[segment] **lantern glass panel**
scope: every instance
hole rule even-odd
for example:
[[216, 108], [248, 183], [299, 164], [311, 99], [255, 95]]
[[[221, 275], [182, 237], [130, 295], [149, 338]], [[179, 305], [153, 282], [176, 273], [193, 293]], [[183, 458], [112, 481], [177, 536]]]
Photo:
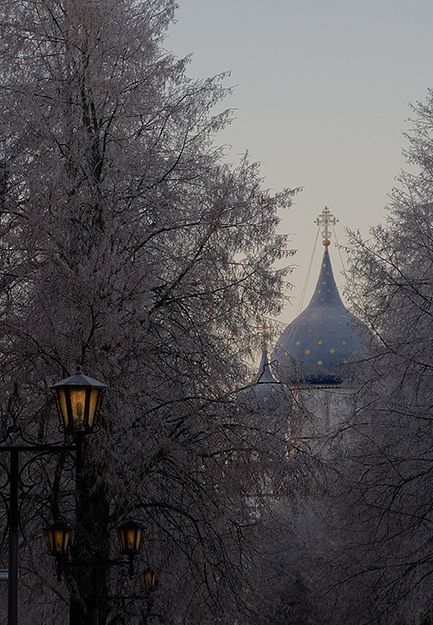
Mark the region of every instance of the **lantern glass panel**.
[[67, 428], [68, 424], [68, 420], [67, 399], [65, 389], [59, 388], [56, 393], [57, 404], [58, 406], [59, 415], [61, 419], [63, 427]]
[[97, 389], [93, 388], [90, 393], [89, 401], [88, 418], [88, 425], [89, 429], [93, 429], [95, 420], [99, 406], [99, 399], [103, 391], [101, 389]]
[[69, 544], [70, 534], [70, 530], [62, 524], [60, 523], [54, 525], [47, 529], [47, 533], [49, 549], [53, 556], [58, 556], [65, 555], [67, 551]]
[[71, 409], [73, 424], [74, 429], [81, 429], [85, 427], [85, 419], [86, 397], [86, 389], [78, 387], [70, 387], [70, 397]]
[[158, 585], [158, 581], [156, 572], [151, 569], [143, 571], [142, 578], [142, 584], [145, 590], [152, 592], [156, 590]]
[[127, 523], [122, 526], [118, 529], [121, 551], [126, 554], [137, 554], [140, 550], [143, 533], [143, 529], [139, 526], [134, 523]]

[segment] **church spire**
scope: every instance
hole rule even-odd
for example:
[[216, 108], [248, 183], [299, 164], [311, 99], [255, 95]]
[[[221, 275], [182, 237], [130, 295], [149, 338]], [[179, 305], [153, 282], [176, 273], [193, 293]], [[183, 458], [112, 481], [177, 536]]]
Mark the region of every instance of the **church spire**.
[[367, 335], [364, 324], [346, 309], [342, 301], [334, 278], [328, 250], [330, 243], [330, 227], [338, 222], [326, 206], [315, 222], [322, 229], [323, 243], [325, 247], [316, 288], [308, 306], [296, 319], [289, 324], [278, 340], [272, 356], [275, 377], [280, 381], [291, 386], [303, 386], [330, 387], [339, 385], [345, 380], [351, 380], [357, 375], [363, 351], [363, 343]]

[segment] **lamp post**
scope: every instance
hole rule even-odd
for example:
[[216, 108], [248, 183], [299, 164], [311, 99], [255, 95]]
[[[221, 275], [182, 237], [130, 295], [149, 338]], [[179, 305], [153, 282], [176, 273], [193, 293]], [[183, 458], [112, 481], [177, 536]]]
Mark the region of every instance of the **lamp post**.
[[92, 571], [93, 625], [99, 625], [99, 603], [98, 580], [98, 572], [101, 567], [111, 567], [116, 566], [127, 567], [131, 578], [134, 576], [134, 569], [133, 565], [135, 556], [139, 554], [142, 548], [143, 543], [144, 531], [143, 527], [133, 521], [128, 521], [117, 528], [117, 530], [121, 554], [128, 556], [128, 561], [122, 560], [69, 560], [68, 555], [71, 533], [71, 529], [60, 521], [45, 529], [46, 533], [49, 551], [52, 556], [56, 558], [57, 562], [57, 580], [61, 580], [62, 572], [63, 568], [70, 567], [90, 567]]
[[77, 443], [76, 468], [77, 475], [81, 475], [83, 466], [82, 445], [84, 436], [95, 431], [98, 423], [102, 398], [108, 386], [83, 374], [81, 366], [77, 365], [75, 374], [50, 387], [55, 397], [58, 414], [61, 426], [64, 431], [72, 434]]
[[[47, 444], [42, 445], [26, 437], [14, 416], [12, 425], [7, 428], [6, 434], [0, 442], [0, 452], [8, 453], [10, 461], [9, 467], [3, 465], [8, 477], [9, 489], [9, 507], [8, 511], [9, 531], [8, 609], [8, 625], [18, 625], [18, 547], [20, 515], [20, 487], [25, 491], [25, 486], [22, 481], [22, 471], [43, 456], [64, 454], [71, 451], [76, 453], [76, 468], [77, 476], [82, 470], [83, 457], [82, 452], [83, 437], [93, 431], [98, 417], [103, 393], [108, 387], [104, 384], [83, 375], [79, 366], [75, 375], [51, 387], [56, 397], [57, 406], [62, 427], [73, 436], [75, 445], [67, 445], [59, 443]], [[20, 470], [20, 453], [30, 454], [31, 457]], [[2, 495], [3, 500], [6, 504], [6, 497]]]

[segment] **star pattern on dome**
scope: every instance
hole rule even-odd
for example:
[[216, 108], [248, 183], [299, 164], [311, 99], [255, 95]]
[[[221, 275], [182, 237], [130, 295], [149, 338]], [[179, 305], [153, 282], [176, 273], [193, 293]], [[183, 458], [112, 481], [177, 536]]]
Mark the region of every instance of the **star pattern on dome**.
[[[279, 363], [277, 378], [282, 382], [291, 380], [300, 383], [307, 378], [309, 384], [321, 386], [340, 384], [345, 377], [354, 375], [356, 365], [354, 360], [359, 360], [359, 356], [355, 357], [357, 352], [361, 354], [363, 341], [365, 337], [365, 326], [351, 313], [345, 308], [338, 291], [333, 274], [328, 250], [326, 245], [317, 285], [309, 305], [286, 329], [280, 338], [272, 358]], [[325, 283], [327, 290], [321, 289]]]

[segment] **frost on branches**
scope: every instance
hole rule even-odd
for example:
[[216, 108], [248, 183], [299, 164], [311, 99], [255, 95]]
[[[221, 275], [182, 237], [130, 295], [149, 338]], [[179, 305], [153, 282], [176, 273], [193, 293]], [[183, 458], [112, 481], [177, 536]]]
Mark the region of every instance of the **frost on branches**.
[[353, 235], [351, 293], [358, 304], [358, 311], [375, 331], [378, 340], [371, 350], [360, 412], [354, 425], [358, 446], [350, 461], [349, 497], [351, 514], [346, 516], [348, 555], [346, 581], [351, 593], [349, 604], [359, 603], [358, 617], [353, 610], [347, 622], [364, 622], [429, 624], [432, 620], [432, 593], [433, 429], [433, 170], [433, 92], [429, 91], [426, 103], [414, 107], [415, 120], [407, 136], [409, 147], [406, 154], [412, 173], [403, 173], [391, 197], [387, 223], [371, 230], [370, 239], [365, 241], [358, 235]]
[[[243, 378], [242, 356], [248, 354], [263, 314], [278, 314], [285, 271], [273, 269], [273, 262], [287, 255], [285, 238], [276, 234], [277, 209], [291, 205], [291, 190], [272, 196], [262, 189], [257, 167], [244, 158], [236, 168], [223, 164], [221, 151], [213, 145], [214, 135], [230, 121], [230, 111], [214, 113], [228, 91], [223, 85], [224, 76], [192, 82], [185, 74], [186, 60], [179, 60], [161, 48], [164, 34], [176, 7], [171, 0], [11, 0], [1, 3], [0, 144], [1, 261], [0, 364], [4, 416], [14, 384], [18, 384], [20, 421], [39, 441], [59, 439], [47, 386], [71, 374], [78, 362], [87, 374], [110, 385], [100, 431], [89, 439], [86, 458], [87, 508], [85, 518], [75, 519], [70, 474], [58, 467], [61, 487], [46, 503], [35, 496], [33, 508], [25, 516], [27, 542], [21, 546], [21, 622], [32, 622], [29, 609], [38, 622], [59, 622], [69, 610], [71, 623], [91, 623], [89, 570], [71, 571], [60, 585], [41, 541], [41, 528], [62, 516], [76, 524], [76, 556], [89, 560], [115, 556], [109, 533], [125, 518], [132, 517], [147, 526], [147, 548], [137, 568], [150, 564], [159, 571], [163, 592], [154, 598], [154, 621], [141, 588], [119, 571], [100, 570], [100, 623], [187, 623], [243, 622], [242, 579], [250, 563], [257, 534], [248, 498], [263, 464], [281, 472], [283, 458], [272, 456], [273, 442], [264, 434], [253, 463], [249, 423], [233, 407], [234, 390]], [[262, 504], [257, 493], [255, 515]]]

